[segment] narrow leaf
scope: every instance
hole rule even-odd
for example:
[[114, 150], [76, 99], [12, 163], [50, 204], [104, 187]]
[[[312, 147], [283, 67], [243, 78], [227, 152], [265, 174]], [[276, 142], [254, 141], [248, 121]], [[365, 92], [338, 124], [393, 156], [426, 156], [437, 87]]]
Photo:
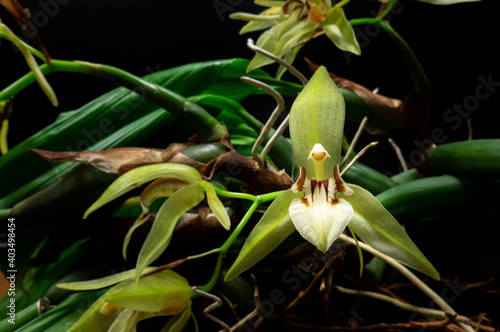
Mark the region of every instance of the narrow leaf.
[[439, 280], [439, 274], [433, 266], [427, 259], [413, 242], [398, 222], [382, 205], [371, 193], [361, 187], [353, 184], [348, 184], [355, 192], [349, 196], [338, 195], [346, 199], [354, 207], [354, 213], [352, 218], [348, 225], [350, 229], [366, 243], [377, 250], [395, 259], [400, 262], [432, 277]]
[[136, 280], [138, 281], [145, 268], [161, 255], [167, 247], [170, 242], [176, 224], [182, 215], [200, 203], [204, 198], [204, 194], [202, 188], [199, 184], [193, 184], [184, 187], [175, 192], [162, 206], [158, 212], [156, 218], [143, 246], [140, 251], [136, 267]]
[[254, 228], [245, 242], [238, 256], [225, 277], [225, 281], [230, 280], [251, 267], [256, 264], [280, 245], [295, 229], [288, 211], [290, 203], [297, 196], [291, 190], [287, 190], [280, 195], [269, 207], [261, 219]]

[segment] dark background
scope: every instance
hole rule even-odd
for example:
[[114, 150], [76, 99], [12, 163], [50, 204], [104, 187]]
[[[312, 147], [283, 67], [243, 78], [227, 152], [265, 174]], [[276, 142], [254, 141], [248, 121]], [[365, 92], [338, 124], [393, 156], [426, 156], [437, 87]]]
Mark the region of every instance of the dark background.
[[[176, 1], [154, 0], [146, 1], [118, 0], [96, 1], [57, 0], [41, 1], [21, 1], [22, 6], [29, 8], [43, 41], [53, 58], [70, 60], [75, 59], [113, 65], [140, 76], [156, 71], [192, 62], [235, 57], [249, 58], [254, 54], [245, 46], [247, 37], [257, 39], [258, 33], [241, 36], [237, 33], [244, 23], [229, 19], [229, 13], [240, 11], [258, 13], [262, 8], [250, 1], [236, 0]], [[437, 6], [417, 1], [401, 1], [398, 12], [389, 18], [392, 25], [411, 46], [425, 69], [433, 88], [432, 121], [429, 128], [443, 128], [447, 142], [467, 139], [467, 128], [465, 119], [456, 130], [443, 120], [443, 113], [474, 93], [479, 83], [478, 76], [486, 78], [491, 75], [493, 81], [500, 82], [500, 75], [496, 61], [499, 55], [497, 43], [498, 37], [497, 10], [495, 0], [444, 6]], [[363, 54], [359, 57], [342, 53], [324, 36], [312, 41], [301, 50], [294, 65], [307, 74], [302, 57], [305, 56], [339, 75], [364, 85], [370, 89], [379, 88], [381, 94], [400, 99], [412, 90], [412, 82], [398, 53], [385, 33], [373, 30], [373, 26], [361, 26], [358, 35]], [[15, 97], [9, 140], [10, 147], [52, 122], [60, 112], [75, 109], [114, 87], [109, 83], [78, 74], [55, 73], [48, 76], [61, 104], [55, 109], [35, 84]], [[474, 138], [499, 137], [497, 126], [499, 91], [495, 91], [481, 103], [473, 115]], [[6, 86], [28, 71], [24, 60], [8, 41], [2, 41], [0, 48], [0, 89]], [[387, 137], [372, 137], [365, 133], [361, 144], [376, 140], [380, 141], [378, 152], [370, 152], [366, 157], [374, 167], [382, 171], [396, 172], [397, 161], [387, 142]], [[379, 1], [352, 0], [345, 8], [348, 19], [372, 16], [379, 6]], [[21, 30], [2, 6], [0, 16], [18, 35], [22, 34]], [[271, 101], [268, 106], [256, 105], [252, 113], [274, 108]], [[347, 124], [347, 133], [355, 132], [355, 125]], [[274, 75], [275, 66], [264, 68]], [[409, 150], [403, 144], [404, 152], [408, 156]], [[266, 102], [265, 98], [259, 98], [257, 103]], [[260, 119], [265, 119], [265, 114], [259, 113]]]

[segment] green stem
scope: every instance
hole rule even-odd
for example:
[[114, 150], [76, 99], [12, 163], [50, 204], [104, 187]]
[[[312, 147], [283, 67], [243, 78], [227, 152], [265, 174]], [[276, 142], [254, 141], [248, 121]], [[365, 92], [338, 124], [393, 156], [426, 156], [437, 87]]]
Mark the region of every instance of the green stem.
[[228, 251], [247, 223], [260, 204], [276, 199], [284, 191], [280, 191], [264, 194], [265, 195], [256, 196], [248, 194], [229, 192], [216, 188], [217, 194], [223, 196], [228, 197], [241, 198], [253, 200], [252, 204], [238, 225], [219, 249], [219, 254], [214, 272], [208, 283], [203, 286], [200, 290], [206, 292], [210, 292], [219, 279], [222, 267], [222, 259]]
[[[19, 39], [18, 43], [19, 42], [35, 56], [42, 60], [43, 62], [47, 62], [45, 55], [41, 52], [35, 48], [26, 43], [20, 39]], [[5, 39], [10, 41], [13, 42], [13, 41], [10, 35], [4, 31], [0, 29], [0, 36]]]
[[[206, 140], [212, 140], [223, 137], [225, 133], [225, 128], [219, 125], [218, 121], [201, 107], [189, 101], [182, 96], [172, 91], [155, 84], [146, 81], [138, 77], [118, 68], [110, 66], [85, 62], [56, 60], [52, 60], [52, 65], [41, 65], [40, 69], [44, 75], [54, 72], [69, 72], [85, 74], [105, 79], [118, 85], [123, 86], [141, 95], [145, 98], [155, 103], [169, 112], [181, 118]], [[23, 89], [35, 81], [34, 74], [30, 72], [9, 86], [0, 93], [0, 100], [5, 100], [11, 98]]]
[[392, 9], [397, 2], [399, 0], [391, 0], [389, 4], [381, 14], [376, 17], [380, 20], [381, 20], [385, 18]]
[[378, 17], [379, 18], [366, 18], [354, 19], [350, 21], [351, 26], [355, 26], [365, 24], [377, 24], [385, 31], [395, 44], [402, 56], [413, 82], [415, 89], [420, 90], [430, 95], [431, 89], [430, 83], [420, 62], [410, 47], [402, 37], [388, 24]]

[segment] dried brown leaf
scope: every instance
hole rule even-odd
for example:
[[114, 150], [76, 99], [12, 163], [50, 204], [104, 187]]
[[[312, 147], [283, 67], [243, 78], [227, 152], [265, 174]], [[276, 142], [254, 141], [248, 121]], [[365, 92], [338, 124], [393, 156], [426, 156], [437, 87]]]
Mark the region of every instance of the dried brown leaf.
[[62, 152], [55, 152], [37, 149], [29, 149], [45, 159], [52, 162], [79, 162], [89, 164], [102, 171], [109, 173], [115, 173], [122, 174], [124, 169], [127, 170], [138, 166], [163, 162], [163, 151], [158, 149], [142, 148], [117, 148], [101, 151]]

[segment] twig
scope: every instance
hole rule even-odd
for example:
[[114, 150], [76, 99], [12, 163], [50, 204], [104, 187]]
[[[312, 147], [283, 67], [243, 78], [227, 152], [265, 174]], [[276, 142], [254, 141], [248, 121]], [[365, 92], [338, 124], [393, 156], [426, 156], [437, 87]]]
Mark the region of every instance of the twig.
[[256, 307], [255, 308], [252, 312], [247, 315], [241, 320], [238, 323], [231, 327], [230, 332], [234, 331], [240, 327], [244, 324], [249, 320], [253, 318], [259, 313], [261, 305], [260, 304], [258, 287], [256, 278], [252, 273], [251, 275], [254, 286], [254, 299]]
[[[458, 315], [454, 309], [427, 285], [423, 282], [414, 274], [408, 269], [404, 266], [392, 258], [384, 254], [365, 244], [366, 243], [359, 242], [360, 247], [364, 250], [368, 252], [381, 259], [393, 267], [397, 270], [407, 278], [424, 293], [430, 298], [444, 311], [453, 315]], [[462, 322], [458, 322], [458, 325], [463, 329], [468, 332], [473, 332], [474, 330], [472, 327]], [[338, 237], [351, 244], [355, 245], [355, 240], [343, 234]]]
[[[241, 77], [241, 80], [246, 83], [262, 89], [274, 98], [277, 103], [277, 105], [275, 109], [262, 129], [252, 148], [252, 155], [253, 159], [257, 161], [259, 165], [259, 169], [261, 170], [265, 168], [264, 160], [265, 158], [265, 154], [263, 157], [258, 155], [258, 150], [262, 143], [269, 133], [272, 127], [285, 107], [284, 99], [277, 91], [268, 85], [255, 79], [248, 77]], [[271, 146], [274, 142], [277, 138], [272, 142]], [[273, 137], [277, 135], [275, 134]]]
[[403, 169], [403, 171], [408, 171], [408, 168], [403, 156], [401, 150], [397, 144], [391, 139], [393, 138], [389, 138], [388, 141], [394, 150], [398, 159], [400, 162]]
[[294, 67], [293, 66], [282, 59], [267, 51], [255, 45], [252, 39], [248, 39], [247, 42], [247, 46], [255, 52], [259, 53], [271, 59], [284, 67], [293, 75], [304, 85], [306, 85], [308, 81], [307, 78]]
[[368, 120], [368, 116], [365, 116], [362, 120], [354, 137], [351, 142], [347, 151], [345, 154], [344, 158], [340, 164], [338, 168], [342, 168], [350, 157], [350, 155], [353, 151], [356, 144], [365, 127]]
[[214, 301], [215, 302], [206, 307], [203, 311], [203, 315], [211, 320], [216, 323], [223, 327], [223, 331], [226, 332], [230, 332], [230, 327], [224, 322], [214, 316], [210, 314], [210, 312], [222, 306], [222, 300], [218, 297], [212, 294], [205, 292], [201, 290], [196, 287], [193, 287], [192, 291], [202, 296], [210, 299]]
[[215, 253], [217, 253], [221, 250], [218, 248], [196, 255], [194, 255], [182, 258], [164, 265], [158, 267], [154, 269], [144, 273], [141, 276], [141, 278], [144, 277], [157, 273], [174, 268], [189, 260], [205, 257], [206, 256]]
[[[443, 311], [439, 310], [420, 307], [407, 303], [401, 301], [392, 297], [382, 294], [376, 292], [359, 290], [348, 289], [340, 286], [332, 286], [336, 289], [342, 293], [352, 295], [362, 296], [369, 297], [390, 303], [402, 309], [419, 313], [444, 319], [448, 317], [447, 313]], [[455, 316], [455, 320], [462, 322], [469, 322], [469, 318], [462, 316]]]
[[377, 145], [379, 143], [377, 142], [374, 142], [370, 143], [361, 150], [351, 161], [342, 171], [339, 176], [343, 176], [352, 165], [369, 149], [372, 147]]

